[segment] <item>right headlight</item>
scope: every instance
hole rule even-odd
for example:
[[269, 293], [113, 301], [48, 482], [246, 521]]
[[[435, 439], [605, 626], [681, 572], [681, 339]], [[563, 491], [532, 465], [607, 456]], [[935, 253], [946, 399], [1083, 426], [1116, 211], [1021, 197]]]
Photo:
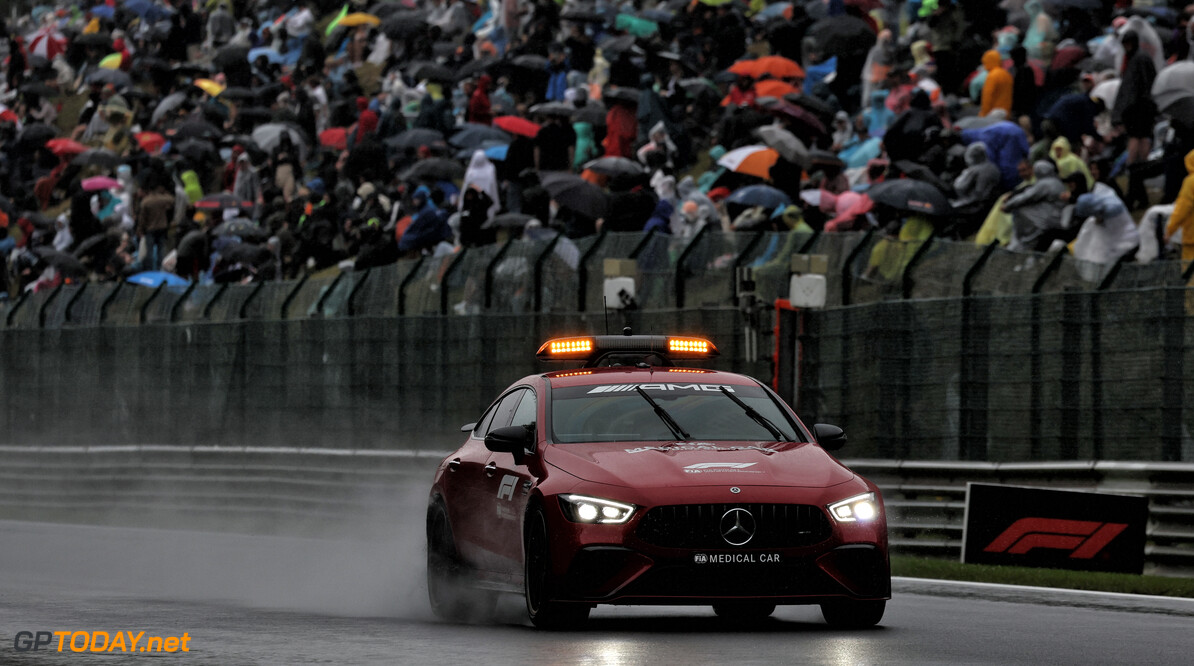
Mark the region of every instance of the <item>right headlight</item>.
[[572, 522], [587, 523], [620, 524], [626, 523], [634, 513], [636, 506], [606, 499], [574, 494], [565, 494], [559, 496], [560, 503], [566, 517]]
[[879, 516], [879, 506], [874, 492], [868, 492], [827, 505], [828, 509], [833, 518], [839, 522], [867, 522]]

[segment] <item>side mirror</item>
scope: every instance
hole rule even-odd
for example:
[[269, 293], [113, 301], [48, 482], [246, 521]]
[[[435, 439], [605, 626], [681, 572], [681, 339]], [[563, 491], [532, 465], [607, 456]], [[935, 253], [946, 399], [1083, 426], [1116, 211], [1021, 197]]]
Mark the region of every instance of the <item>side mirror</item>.
[[842, 449], [847, 442], [847, 438], [843, 430], [837, 426], [822, 423], [813, 425], [813, 434], [818, 444], [824, 449], [828, 451], [836, 451]]
[[526, 426], [508, 426], [491, 430], [486, 436], [484, 440], [487, 449], [494, 452], [506, 452], [514, 455], [515, 462], [521, 464], [522, 458], [534, 442], [534, 429]]

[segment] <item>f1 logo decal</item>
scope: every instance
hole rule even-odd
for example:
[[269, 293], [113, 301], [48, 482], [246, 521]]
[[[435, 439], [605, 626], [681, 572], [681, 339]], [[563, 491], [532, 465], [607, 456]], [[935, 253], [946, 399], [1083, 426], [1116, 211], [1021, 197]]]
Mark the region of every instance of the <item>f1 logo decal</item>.
[[517, 476], [511, 475], [505, 475], [502, 480], [497, 493], [497, 498], [500, 499], [510, 500], [512, 501], [517, 481]]
[[1046, 548], [1071, 550], [1069, 557], [1075, 559], [1091, 559], [1126, 528], [1128, 524], [1058, 519], [1034, 518], [1023, 518], [1016, 521], [986, 547], [984, 551], [994, 553], [1024, 554], [1035, 548]]

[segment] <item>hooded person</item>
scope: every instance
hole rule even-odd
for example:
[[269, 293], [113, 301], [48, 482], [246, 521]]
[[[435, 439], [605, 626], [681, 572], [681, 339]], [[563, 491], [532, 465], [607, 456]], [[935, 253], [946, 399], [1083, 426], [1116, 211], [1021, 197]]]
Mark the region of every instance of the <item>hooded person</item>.
[[[496, 168], [486, 155], [483, 150], [475, 150], [461, 185], [462, 192], [472, 188], [476, 189], [486, 194], [492, 202], [489, 206], [486, 219], [492, 219], [499, 211], [501, 207]], [[463, 196], [460, 205], [457, 209], [463, 209]]]
[[665, 156], [664, 165], [669, 169], [674, 168], [677, 151], [676, 145], [671, 139], [664, 121], [658, 121], [651, 129], [648, 136], [649, 141], [637, 150], [636, 156], [641, 163], [648, 164], [648, 155], [659, 150]]
[[1066, 203], [1062, 196], [1067, 188], [1058, 177], [1054, 166], [1050, 161], [1040, 160], [1033, 165], [1034, 183], [1011, 195], [1002, 205], [1003, 212], [1011, 213], [1013, 227], [1011, 240], [1007, 249], [1017, 250], [1039, 251], [1046, 248], [1041, 248], [1037, 245], [1049, 232], [1060, 228], [1062, 221], [1062, 211]]
[[1002, 57], [996, 49], [986, 51], [982, 57], [982, 64], [987, 73], [981, 94], [980, 116], [985, 116], [997, 109], [1003, 109], [1008, 116], [1012, 114], [1014, 84], [1014, 80], [1011, 74], [1002, 67]]
[[924, 154], [927, 135], [931, 129], [943, 130], [943, 125], [937, 113], [932, 110], [931, 101], [928, 93], [921, 89], [915, 89], [911, 96], [909, 108], [899, 115], [888, 128], [884, 136], [884, 146], [891, 161], [908, 160], [919, 163]]
[[486, 125], [491, 125], [493, 118], [492, 106], [489, 94], [492, 83], [491, 77], [487, 74], [482, 74], [477, 80], [476, 85], [469, 99], [466, 116], [468, 122]]
[[870, 95], [870, 106], [863, 111], [863, 118], [867, 126], [867, 132], [870, 137], [881, 138], [886, 132], [889, 125], [894, 121], [896, 114], [886, 107], [886, 100], [889, 93], [885, 90], [874, 90]]
[[413, 210], [412, 221], [399, 240], [398, 245], [399, 252], [419, 252], [432, 249], [440, 242], [451, 238], [451, 230], [448, 225], [446, 216], [442, 216], [434, 203], [431, 190], [426, 185], [420, 185], [412, 195], [411, 201]]
[[1073, 173], [1081, 173], [1086, 179], [1087, 189], [1094, 187], [1094, 179], [1089, 169], [1084, 161], [1072, 152], [1071, 145], [1068, 139], [1063, 136], [1055, 139], [1050, 148], [1050, 157], [1056, 165], [1059, 175], [1063, 180]]
[[601, 156], [596, 140], [593, 125], [587, 122], [573, 122], [573, 129], [577, 138], [574, 153], [573, 169], [579, 173], [585, 164]]
[[[1114, 193], [1105, 190], [1079, 195], [1074, 206], [1072, 218], [1083, 221], [1072, 247], [1075, 258], [1098, 264], [1111, 264], [1124, 255], [1133, 254], [1140, 243], [1140, 235], [1136, 224], [1122, 201]], [[1098, 277], [1101, 269], [1087, 277], [1092, 280]], [[1083, 271], [1081, 264], [1078, 271]]]
[[963, 156], [966, 167], [954, 180], [953, 185], [957, 197], [952, 203], [955, 209], [972, 207], [989, 209], [990, 203], [999, 195], [1002, 176], [1000, 170], [989, 158], [986, 144], [977, 140], [966, 147]]
[[967, 144], [980, 141], [986, 145], [989, 158], [998, 168], [1001, 174], [1001, 189], [1010, 190], [1020, 183], [1019, 163], [1028, 157], [1030, 149], [1025, 132], [1018, 124], [1010, 121], [1001, 121], [989, 126], [963, 130], [960, 135], [963, 142]]
[[1183, 263], [1183, 267], [1190, 262], [1194, 262], [1194, 150], [1185, 155], [1184, 161], [1188, 174], [1183, 181], [1171, 215], [1165, 229], [1164, 238], [1167, 243], [1172, 241], [1176, 234], [1180, 233], [1182, 246], [1181, 259]]
[[657, 202], [652, 215], [648, 220], [643, 229], [644, 233], [648, 233], [655, 231], [664, 234], [671, 234], [672, 231], [671, 222], [674, 212], [674, 207], [671, 201], [667, 199], [661, 198]]

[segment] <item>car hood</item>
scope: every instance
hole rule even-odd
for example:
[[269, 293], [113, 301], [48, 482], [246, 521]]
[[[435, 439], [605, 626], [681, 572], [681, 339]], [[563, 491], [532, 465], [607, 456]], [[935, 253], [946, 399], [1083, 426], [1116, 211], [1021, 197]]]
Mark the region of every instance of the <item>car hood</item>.
[[854, 479], [854, 474], [817, 445], [808, 443], [744, 442], [703, 443], [699, 442], [619, 442], [615, 443], [553, 444], [545, 448], [545, 462], [581, 479], [595, 483], [640, 488], [723, 485], [826, 488]]

